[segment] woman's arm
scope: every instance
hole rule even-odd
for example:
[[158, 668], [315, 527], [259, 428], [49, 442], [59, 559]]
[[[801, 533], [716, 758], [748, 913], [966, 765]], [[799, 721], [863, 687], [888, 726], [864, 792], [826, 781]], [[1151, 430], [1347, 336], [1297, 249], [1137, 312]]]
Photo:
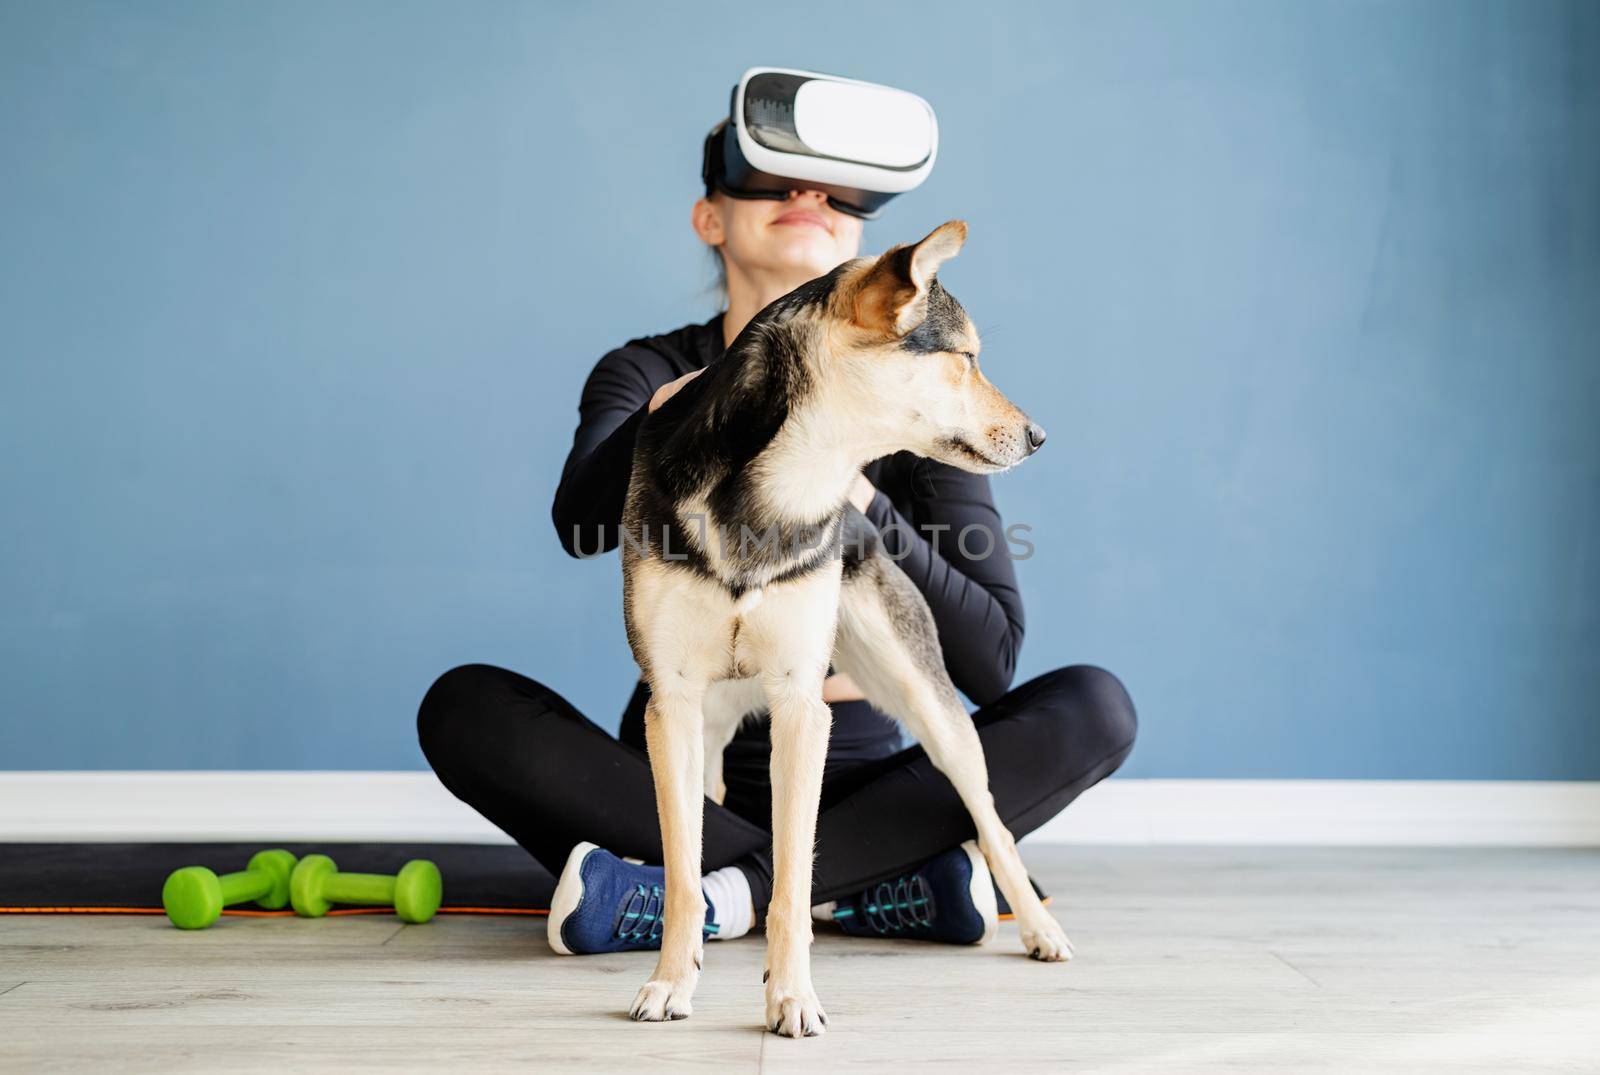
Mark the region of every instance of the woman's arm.
[[617, 548], [621, 518], [631, 473], [634, 444], [640, 422], [700, 371], [678, 376], [664, 357], [648, 349], [629, 346], [605, 355], [588, 377], [579, 402], [580, 419], [552, 507], [552, 518], [562, 546], [570, 556], [589, 557]]
[[923, 593], [934, 616], [948, 672], [957, 686], [974, 702], [981, 705], [995, 701], [1009, 689], [1014, 676], [1025, 626], [1023, 609], [1001, 517], [995, 507], [987, 478], [931, 461], [914, 463], [909, 519], [879, 489], [865, 513], [879, 530], [886, 550]]

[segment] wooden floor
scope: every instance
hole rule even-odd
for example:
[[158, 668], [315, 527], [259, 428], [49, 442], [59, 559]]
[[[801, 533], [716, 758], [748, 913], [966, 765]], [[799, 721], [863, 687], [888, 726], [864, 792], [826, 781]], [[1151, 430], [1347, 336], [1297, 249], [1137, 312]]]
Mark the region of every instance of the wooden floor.
[[0, 1071], [347, 1070], [355, 1069], [792, 1071], [840, 1068], [981, 1071], [1245, 1071], [1600, 1070], [1600, 851], [1024, 848], [1078, 947], [1073, 964], [1044, 966], [1023, 957], [1011, 926], [985, 949], [846, 939], [820, 932], [814, 974], [832, 1023], [826, 1038], [786, 1041], [760, 1031], [762, 946], [755, 938], [710, 946], [692, 1020], [672, 1024], [632, 1025], [622, 1013], [651, 968], [653, 955], [553, 958], [540, 919], [454, 917], [415, 927], [381, 916], [306, 921], [229, 919], [206, 933], [180, 934], [159, 918], [18, 916], [0, 919]]

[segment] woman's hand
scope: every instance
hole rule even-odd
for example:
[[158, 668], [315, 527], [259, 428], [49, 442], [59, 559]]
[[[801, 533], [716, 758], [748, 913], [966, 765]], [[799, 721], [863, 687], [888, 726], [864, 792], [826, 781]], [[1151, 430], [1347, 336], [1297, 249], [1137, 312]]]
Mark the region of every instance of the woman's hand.
[[664, 384], [655, 391], [647, 406], [647, 413], [654, 413], [684, 386], [702, 373], [704, 369], [693, 371]]
[[876, 493], [875, 486], [862, 475], [858, 474], [848, 495], [850, 502], [860, 511], [865, 514]]
[[[823, 685], [823, 701], [830, 703], [866, 700], [859, 687], [846, 673], [835, 673], [826, 678]], [[876, 495], [876, 487], [862, 475], [857, 474], [847, 498], [863, 515]]]
[[[859, 686], [845, 673], [835, 673], [826, 678], [823, 685], [823, 701], [830, 703], [866, 700]], [[868, 479], [858, 473], [848, 495], [850, 502], [864, 514], [876, 494], [876, 489]]]
[[860, 689], [849, 676], [843, 673], [835, 673], [825, 678], [823, 686], [823, 701], [829, 703], [847, 702], [864, 700], [864, 696]]

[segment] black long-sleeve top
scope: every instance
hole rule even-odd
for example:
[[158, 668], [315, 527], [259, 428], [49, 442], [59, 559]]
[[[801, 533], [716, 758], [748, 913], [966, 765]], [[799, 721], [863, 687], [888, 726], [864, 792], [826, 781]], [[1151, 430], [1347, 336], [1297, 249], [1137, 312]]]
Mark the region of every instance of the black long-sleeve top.
[[[932, 610], [949, 675], [960, 690], [979, 705], [999, 699], [1012, 683], [1024, 630], [1024, 613], [1003, 527], [986, 477], [900, 452], [871, 463], [864, 472], [878, 491], [865, 513], [880, 531], [887, 551], [921, 591]], [[562, 547], [572, 556], [591, 556], [616, 548], [630, 474], [635, 437], [657, 387], [708, 364], [723, 352], [723, 320], [720, 314], [708, 322], [629, 342], [601, 358], [585, 383], [579, 406], [580, 418], [553, 505], [552, 516]], [[880, 742], [887, 752], [899, 742], [896, 728], [864, 702], [835, 703], [832, 744], [861, 748]], [[624, 737], [640, 726], [647, 692], [641, 683], [624, 714]], [[973, 525], [986, 528], [987, 535], [973, 532], [962, 547], [957, 536]], [[765, 738], [764, 726], [748, 733]]]

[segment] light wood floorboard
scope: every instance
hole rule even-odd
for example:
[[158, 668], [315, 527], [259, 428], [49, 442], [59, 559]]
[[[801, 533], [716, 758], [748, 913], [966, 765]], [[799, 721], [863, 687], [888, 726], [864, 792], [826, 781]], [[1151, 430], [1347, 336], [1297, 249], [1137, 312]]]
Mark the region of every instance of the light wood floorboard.
[[0, 1068], [7, 1071], [380, 1070], [808, 1071], [812, 1070], [1093, 1071], [1600, 1071], [1600, 850], [1084, 848], [1041, 846], [1024, 851], [1077, 944], [1080, 958], [1065, 966], [1027, 961], [1010, 925], [985, 949], [846, 939], [819, 929], [814, 975], [832, 1024], [826, 1037], [792, 1043], [760, 1031], [762, 949], [758, 939], [711, 945], [692, 1020], [666, 1025], [632, 1025], [622, 1013], [654, 962], [645, 954], [562, 959], [549, 954], [542, 919], [450, 917], [416, 928], [384, 916], [299, 920], [227, 919], [208, 932], [178, 933], [157, 916], [0, 917]]

